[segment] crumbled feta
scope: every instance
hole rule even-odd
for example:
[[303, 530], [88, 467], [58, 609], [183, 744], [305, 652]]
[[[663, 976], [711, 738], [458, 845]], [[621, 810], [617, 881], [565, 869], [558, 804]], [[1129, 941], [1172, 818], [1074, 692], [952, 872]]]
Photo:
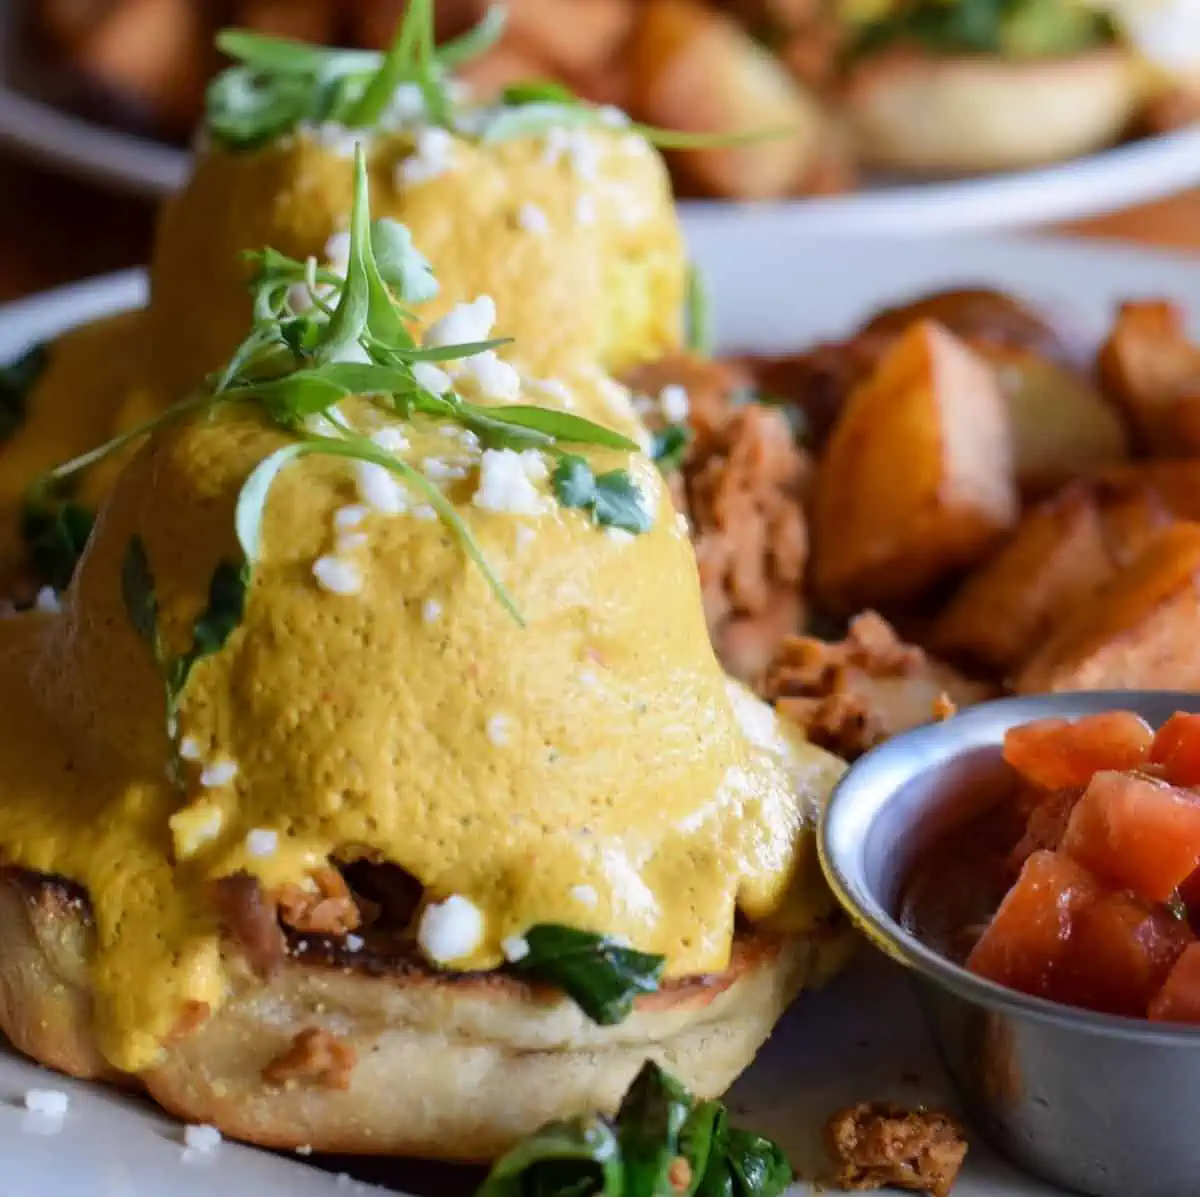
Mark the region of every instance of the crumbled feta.
[[344, 937], [344, 945], [347, 950], [353, 952], [358, 952], [363, 948], [365, 941], [361, 936], [350, 933]]
[[426, 114], [426, 107], [424, 94], [418, 84], [411, 82], [403, 82], [396, 87], [387, 109], [380, 120], [381, 126], [390, 129], [400, 129], [407, 125], [423, 121]]
[[691, 407], [687, 390], [679, 384], [668, 384], [659, 392], [659, 402], [663, 415], [671, 423], [676, 424], [683, 423], [687, 418]]
[[189, 1125], [184, 1128], [184, 1139], [185, 1149], [183, 1153], [185, 1161], [189, 1161], [198, 1157], [209, 1156], [215, 1153], [222, 1141], [222, 1135], [215, 1127], [208, 1125]]
[[596, 673], [590, 669], [584, 669], [579, 674], [579, 680], [581, 684], [589, 688], [595, 686], [598, 680]]
[[419, 520], [428, 521], [435, 521], [438, 517], [436, 509], [430, 504], [421, 504], [414, 508], [412, 512], [413, 517]]
[[630, 118], [624, 111], [614, 105], [603, 105], [597, 111], [597, 115], [601, 124], [609, 128], [622, 128], [630, 124]]
[[185, 760], [190, 761], [197, 761], [201, 759], [202, 753], [201, 747], [197, 739], [191, 736], [185, 736], [179, 741], [178, 752], [180, 757]]
[[341, 430], [323, 412], [303, 417], [302, 422], [306, 430], [313, 435], [328, 438], [337, 438], [341, 436]]
[[431, 623], [435, 622], [440, 618], [442, 611], [442, 606], [436, 599], [426, 599], [422, 608], [422, 618], [425, 623]]
[[497, 714], [489, 718], [486, 725], [486, 731], [489, 739], [495, 746], [502, 746], [508, 743], [511, 720], [507, 715]]
[[336, 547], [337, 555], [349, 553], [366, 546], [368, 539], [366, 533], [360, 532], [343, 533], [337, 538]]
[[388, 425], [373, 432], [369, 439], [379, 448], [387, 452], [398, 453], [408, 449], [410, 444], [401, 429], [394, 425]]
[[624, 545], [630, 543], [635, 539], [635, 535], [627, 530], [615, 527], [607, 527], [605, 531], [609, 539], [619, 544]]
[[323, 556], [315, 561], [312, 569], [313, 575], [322, 588], [334, 594], [348, 596], [360, 593], [363, 586], [363, 578], [361, 572], [354, 563], [332, 556]]
[[499, 358], [494, 351], [488, 350], [464, 359], [462, 364], [463, 372], [474, 380], [481, 395], [485, 398], [500, 401], [512, 401], [520, 397], [521, 384], [518, 372], [508, 363]]
[[544, 512], [547, 500], [541, 495], [532, 482], [522, 453], [510, 449], [492, 450], [483, 451], [479, 472], [479, 484], [472, 501], [474, 505], [483, 509], [510, 514], [532, 515]]
[[535, 449], [520, 451], [521, 466], [527, 476], [531, 482], [545, 482], [549, 477], [549, 468], [542, 453]]
[[371, 134], [362, 130], [353, 130], [338, 122], [332, 121], [317, 122], [304, 122], [297, 126], [297, 131], [318, 146], [341, 158], [353, 158], [359, 145], [369, 146]]
[[231, 760], [220, 760], [204, 767], [200, 775], [200, 784], [206, 788], [215, 788], [227, 785], [235, 779], [239, 771], [237, 763]]
[[543, 158], [547, 165], [554, 165], [565, 157], [576, 175], [582, 180], [590, 182], [596, 179], [604, 147], [602, 143], [585, 129], [554, 126], [547, 131]]
[[477, 948], [483, 937], [484, 927], [483, 915], [473, 903], [461, 895], [452, 895], [444, 901], [427, 906], [422, 914], [418, 925], [417, 938], [419, 946], [430, 960], [439, 964], [449, 963], [471, 955]]
[[597, 905], [598, 900], [598, 896], [595, 889], [590, 885], [581, 884], [571, 887], [569, 893], [571, 898], [575, 901], [590, 907]]
[[59, 1090], [40, 1089], [34, 1088], [26, 1091], [24, 1098], [25, 1109], [29, 1112], [54, 1118], [63, 1118], [67, 1114], [69, 1106], [69, 1095]]
[[223, 812], [219, 808], [200, 802], [182, 808], [170, 816], [169, 823], [177, 856], [182, 859], [188, 859], [197, 853], [204, 845], [213, 841], [220, 835], [223, 825]]
[[425, 331], [422, 341], [425, 348], [437, 348], [483, 341], [489, 338], [497, 317], [496, 305], [489, 295], [481, 295], [471, 302], [457, 304]]
[[456, 462], [439, 457], [427, 457], [422, 464], [422, 471], [431, 481], [438, 482], [458, 480], [465, 477], [467, 472], [466, 467]]
[[511, 963], [516, 963], [528, 956], [530, 951], [528, 941], [522, 936], [515, 935], [504, 938], [501, 942], [501, 950], [506, 960]]
[[419, 361], [412, 364], [412, 372], [415, 380], [421, 387], [435, 395], [441, 396], [451, 389], [451, 380], [447, 372], [432, 362]]
[[369, 509], [366, 505], [356, 504], [342, 507], [334, 513], [333, 521], [335, 530], [340, 533], [348, 532], [359, 527], [369, 513]]
[[311, 1145], [305, 1144], [297, 1146], [294, 1150], [295, 1154], [304, 1157], [312, 1155], [313, 1149]]
[[43, 586], [37, 593], [35, 600], [35, 607], [39, 612], [51, 614], [61, 613], [61, 602], [58, 594], [51, 586]]
[[570, 408], [574, 406], [574, 398], [569, 388], [562, 381], [555, 379], [531, 379], [526, 379], [526, 384], [538, 393], [559, 403], [563, 408]]
[[276, 853], [278, 846], [278, 833], [274, 830], [257, 828], [250, 831], [246, 837], [246, 850], [251, 857], [264, 858], [272, 856]]
[[393, 472], [384, 466], [373, 462], [356, 461], [353, 466], [359, 495], [366, 505], [383, 514], [400, 514], [407, 506], [407, 495], [403, 485]]
[[544, 235], [549, 231], [550, 223], [544, 211], [536, 205], [531, 203], [522, 203], [518, 209], [517, 214], [517, 224], [524, 231], [534, 235]]
[[687, 537], [690, 533], [690, 524], [686, 514], [680, 512], [676, 514], [676, 524], [677, 530], [682, 536]]
[[594, 197], [582, 193], [576, 200], [574, 210], [576, 222], [581, 225], [593, 225], [597, 218], [597, 211]]
[[535, 538], [536, 534], [533, 528], [526, 525], [522, 524], [517, 527], [515, 536], [517, 549], [522, 549], [531, 544]]
[[477, 453], [481, 448], [481, 442], [477, 434], [471, 430], [466, 428], [462, 428], [459, 433], [459, 439], [467, 453]]
[[397, 164], [395, 179], [397, 188], [420, 185], [448, 172], [453, 167], [454, 139], [449, 131], [438, 126], [427, 126], [416, 130], [414, 152]]

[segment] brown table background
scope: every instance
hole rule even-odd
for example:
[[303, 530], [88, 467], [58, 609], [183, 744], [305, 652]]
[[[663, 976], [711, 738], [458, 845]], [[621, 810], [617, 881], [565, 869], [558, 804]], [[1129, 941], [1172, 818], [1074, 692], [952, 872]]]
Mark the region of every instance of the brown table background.
[[[0, 155], [0, 302], [64, 283], [145, 262], [148, 257], [154, 217], [154, 204], [96, 188], [6, 155]], [[1161, 247], [1200, 250], [1200, 193], [1200, 189], [1175, 199], [1067, 227], [1067, 231], [1098, 237], [1118, 238]]]

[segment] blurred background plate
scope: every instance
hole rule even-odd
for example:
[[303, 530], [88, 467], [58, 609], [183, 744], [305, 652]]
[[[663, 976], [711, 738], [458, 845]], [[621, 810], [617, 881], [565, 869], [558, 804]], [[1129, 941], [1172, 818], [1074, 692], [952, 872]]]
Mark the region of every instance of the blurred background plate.
[[[869, 179], [855, 192], [755, 204], [716, 200], [683, 200], [684, 218], [700, 229], [714, 222], [740, 222], [748, 212], [760, 213], [782, 233], [923, 235], [1025, 227], [1099, 215], [1171, 195], [1200, 182], [1200, 124], [1041, 169], [933, 182]], [[106, 120], [90, 119], [67, 106], [56, 103], [61, 74], [29, 54], [28, 34], [18, 17], [22, 0], [0, 0], [0, 144], [73, 175], [146, 197], [162, 197], [180, 186], [188, 173], [188, 151], [178, 145], [130, 130], [138, 126], [105, 95], [85, 95], [84, 109], [102, 111]]]

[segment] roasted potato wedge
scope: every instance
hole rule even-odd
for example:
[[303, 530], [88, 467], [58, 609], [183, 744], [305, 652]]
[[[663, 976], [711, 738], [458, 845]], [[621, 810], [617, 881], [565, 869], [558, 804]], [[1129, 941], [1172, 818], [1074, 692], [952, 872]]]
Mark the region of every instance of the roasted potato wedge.
[[1135, 119], [1141, 94], [1133, 59], [1123, 48], [1102, 48], [1068, 58], [1020, 61], [985, 55], [942, 57], [906, 50], [889, 51], [863, 58], [852, 71], [845, 89], [846, 111], [862, 160], [870, 166], [916, 174], [969, 173], [1020, 169], [1071, 158], [1114, 143]]
[[1016, 689], [1022, 693], [1100, 689], [1200, 689], [1200, 655], [1189, 650], [1200, 628], [1200, 523], [1179, 523], [1158, 535], [1136, 560], [1088, 602], [1078, 607], [1028, 661], [1016, 679]]
[[1200, 457], [1174, 460], [1166, 459], [1136, 462], [1106, 470], [1099, 475], [1099, 481], [1118, 492], [1136, 487], [1151, 491], [1175, 518], [1186, 521], [1200, 522]]
[[1040, 496], [1074, 478], [1092, 474], [1101, 468], [1128, 458], [1130, 437], [1122, 417], [1093, 385], [1074, 371], [1029, 351], [974, 345], [993, 366], [1008, 403], [1013, 429], [1017, 477], [1023, 495]]
[[1187, 338], [1183, 311], [1166, 301], [1145, 301], [1122, 304], [1116, 323], [1100, 352], [1098, 363], [1101, 385], [1124, 410], [1148, 451], [1175, 456], [1200, 452], [1200, 349]]
[[649, 0], [643, 5], [629, 46], [630, 106], [641, 119], [667, 128], [700, 133], [782, 130], [785, 134], [739, 147], [705, 149], [672, 155], [677, 174], [702, 193], [738, 199], [773, 198], [802, 190], [807, 175], [821, 163], [828, 124], [819, 103], [791, 78], [784, 66], [732, 19], [693, 0]]
[[240, 0], [235, 19], [237, 24], [277, 37], [285, 37], [320, 44], [333, 44], [338, 37], [339, 13], [335, 0]]
[[1016, 522], [1018, 510], [1011, 429], [1005, 400], [990, 366], [935, 322], [914, 325], [890, 350], [871, 377], [853, 392], [829, 439], [819, 467], [813, 512], [814, 580], [818, 594], [831, 609], [846, 612], [918, 598], [939, 581], [982, 560]]
[[629, 0], [509, 0], [507, 11], [510, 30], [517, 39], [529, 46], [554, 69], [576, 78], [598, 73], [613, 60], [629, 35], [633, 24], [635, 5]]
[[1170, 516], [1153, 495], [1143, 490], [1103, 493], [1098, 486], [1074, 484], [1027, 513], [1012, 537], [992, 559], [966, 581], [936, 621], [929, 641], [933, 650], [951, 659], [969, 662], [1003, 677], [1013, 673], [1046, 636], [1141, 551], [1155, 533], [1170, 523]]

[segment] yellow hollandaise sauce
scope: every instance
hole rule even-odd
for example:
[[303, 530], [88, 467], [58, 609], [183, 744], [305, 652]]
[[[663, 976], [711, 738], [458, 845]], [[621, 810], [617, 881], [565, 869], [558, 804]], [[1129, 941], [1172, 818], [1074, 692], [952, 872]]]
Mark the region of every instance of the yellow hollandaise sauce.
[[567, 127], [494, 143], [457, 137], [440, 128], [358, 135], [338, 127], [295, 132], [251, 153], [212, 148], [200, 155], [188, 186], [163, 209], [152, 261], [150, 326], [157, 378], [173, 399], [181, 397], [227, 360], [251, 321], [244, 250], [270, 245], [285, 254], [337, 264], [351, 208], [353, 179], [348, 166], [356, 136], [367, 143], [374, 215], [402, 221], [431, 263], [442, 287], [436, 299], [415, 309], [422, 320], [436, 320], [457, 303], [492, 295], [501, 314], [498, 335], [516, 337], [519, 364], [535, 373], [554, 373], [581, 362], [596, 362], [613, 373], [680, 347], [687, 262], [665, 167], [657, 151], [633, 131]]
[[[340, 415], [436, 479], [524, 616], [520, 626], [420, 494], [355, 462], [308, 456], [282, 469], [271, 490], [243, 618], [222, 649], [195, 665], [168, 734], [162, 667], [132, 624], [121, 580], [133, 537], [145, 544], [164, 661], [185, 652], [218, 562], [237, 559], [234, 504], [247, 475], [288, 437], [243, 404], [165, 425], [121, 472], [59, 614], [30, 613], [0, 623], [0, 860], [72, 879], [88, 888], [97, 924], [92, 974], [100, 1049], [115, 1066], [132, 1072], [151, 1066], [189, 1001], [219, 1009], [227, 987], [209, 882], [243, 870], [270, 887], [305, 880], [329, 861], [365, 857], [399, 864], [423, 885], [427, 904], [458, 894], [481, 912], [482, 932], [468, 953], [440, 964], [456, 970], [502, 965], [502, 941], [544, 922], [603, 932], [665, 957], [667, 977], [718, 972], [728, 964], [735, 913], [801, 932], [832, 909], [815, 861], [811, 825], [842, 764], [780, 729], [771, 710], [728, 681], [709, 647], [692, 549], [653, 464], [640, 454], [599, 448], [585, 453], [595, 469], [627, 468], [655, 521], [643, 535], [622, 534], [552, 500], [543, 453], [480, 449], [461, 428], [422, 416], [390, 424], [369, 404], [348, 400]], [[640, 436], [627, 393], [595, 371], [581, 371], [557, 391], [524, 397]]]

